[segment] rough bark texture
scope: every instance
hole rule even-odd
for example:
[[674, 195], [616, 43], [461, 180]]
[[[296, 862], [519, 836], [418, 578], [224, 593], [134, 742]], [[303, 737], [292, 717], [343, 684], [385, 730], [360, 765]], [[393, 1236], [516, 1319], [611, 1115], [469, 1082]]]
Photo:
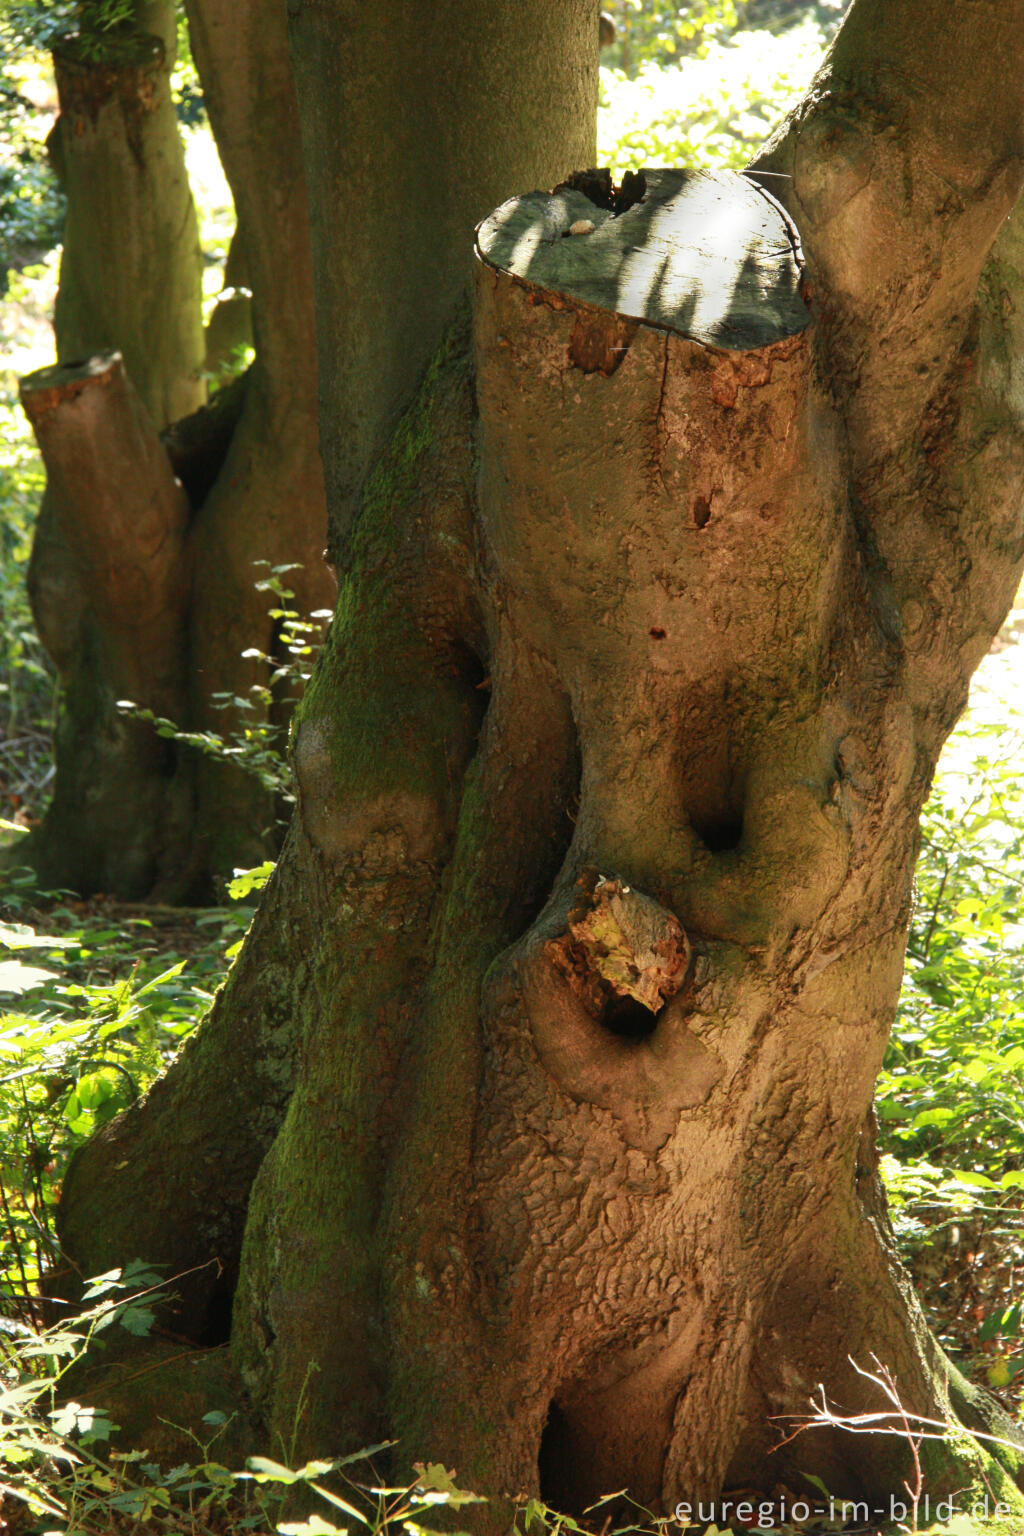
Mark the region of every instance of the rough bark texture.
[[[774, 1452], [776, 1415], [800, 1414], [818, 1381], [846, 1411], [877, 1407], [848, 1360], [886, 1362], [909, 1409], [998, 1423], [941, 1357], [896, 1258], [876, 1168], [871, 1096], [899, 992], [920, 806], [971, 675], [1009, 605], [1024, 559], [1024, 224], [1012, 211], [1024, 177], [1024, 5], [886, 0], [856, 0], [830, 62], [760, 170], [780, 173], [805, 256], [783, 211], [748, 178], [653, 173], [621, 195], [595, 175], [500, 207], [479, 231], [473, 355], [454, 331], [366, 490], [330, 642], [297, 724], [298, 814], [266, 908], [206, 1029], [148, 1101], [100, 1134], [70, 1172], [62, 1221], [73, 1256], [90, 1270], [151, 1250], [180, 1269], [216, 1254], [235, 1273], [231, 1352], [267, 1435], [291, 1431], [301, 1400], [300, 1452], [333, 1453], [394, 1433], [402, 1461], [436, 1458], [498, 1501], [481, 1520], [505, 1528], [501, 1497], [537, 1491], [573, 1509], [619, 1486], [656, 1508], [817, 1475], [837, 1494], [885, 1501], [908, 1472], [899, 1442], [815, 1431]], [[300, 5], [297, 23], [313, 167], [335, 165], [324, 131], [334, 99], [309, 71], [342, 7]], [[259, 1133], [228, 1117], [237, 1032], [252, 1022], [254, 1044], [277, 1041], [273, 1080], [258, 1080]], [[325, 457], [338, 535], [346, 516], [351, 417], [336, 411], [347, 353], [326, 369]], [[344, 333], [347, 259], [328, 252], [323, 213], [315, 243], [323, 357]], [[1024, 1509], [1003, 1468], [944, 1445], [928, 1458], [929, 1491], [950, 1494], [976, 1470]], [[212, 1126], [233, 1150], [229, 1198], [255, 1173], [246, 1215], [220, 1206]], [[177, 1143], [175, 1105], [209, 1127], [205, 1169]], [[164, 1227], [140, 1194], [159, 1165], [176, 1192]], [[212, 1288], [196, 1285], [180, 1323], [201, 1332]], [[393, 77], [413, 90], [400, 46]]]

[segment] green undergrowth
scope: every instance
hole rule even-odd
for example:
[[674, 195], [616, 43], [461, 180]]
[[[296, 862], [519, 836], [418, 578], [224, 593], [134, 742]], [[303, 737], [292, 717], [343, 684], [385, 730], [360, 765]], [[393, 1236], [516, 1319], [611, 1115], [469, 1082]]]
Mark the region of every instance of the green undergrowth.
[[969, 709], [948, 744], [922, 822], [923, 841], [900, 1011], [877, 1090], [885, 1176], [896, 1231], [943, 1342], [1016, 1405], [1014, 1385], [1024, 1366], [1019, 1270], [1024, 1260], [1024, 999], [1021, 992], [1022, 900], [1024, 893], [1024, 711], [1019, 703], [1024, 651], [1016, 636], [1024, 619], [1019, 609], [1012, 616], [1000, 648], [985, 660], [975, 680]]
[[617, 173], [643, 166], [669, 165], [741, 169], [804, 93], [846, 8], [846, 0], [830, 4], [789, 3], [785, 0], [749, 0], [734, 6], [720, 2], [677, 9], [621, 2], [611, 10], [620, 33], [614, 46], [602, 51], [597, 159]]
[[196, 1026], [223, 977], [229, 951], [236, 946], [252, 912], [245, 906], [193, 911], [125, 906], [99, 898], [85, 902], [66, 896], [41, 896], [34, 892], [29, 871], [6, 874], [0, 892], [0, 1294], [23, 1301], [55, 1254], [52, 1215], [70, 1153], [84, 1138], [141, 1095]]
[[712, 43], [702, 58], [689, 58], [676, 66], [647, 65], [632, 79], [620, 71], [602, 67], [598, 128], [599, 162], [617, 173], [643, 166], [671, 165], [742, 169], [779, 121], [796, 104], [821, 61], [824, 33], [812, 19], [779, 35], [765, 31], [738, 32], [730, 39]]

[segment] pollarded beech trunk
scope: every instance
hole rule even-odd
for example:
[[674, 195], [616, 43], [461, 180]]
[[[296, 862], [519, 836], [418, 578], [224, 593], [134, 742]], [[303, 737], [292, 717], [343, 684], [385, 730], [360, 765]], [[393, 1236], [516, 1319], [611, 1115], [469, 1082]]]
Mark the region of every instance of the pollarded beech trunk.
[[[908, 1466], [899, 1441], [815, 1430], [776, 1450], [776, 1415], [802, 1414], [817, 1382], [847, 1411], [878, 1408], [850, 1363], [885, 1362], [909, 1410], [989, 1426], [1002, 1422], [941, 1357], [896, 1260], [875, 1163], [871, 1093], [898, 997], [920, 806], [975, 667], [1008, 608], [1024, 559], [1024, 406], [1019, 375], [1024, 229], [1013, 210], [1024, 174], [1024, 8], [887, 0], [859, 0], [806, 103], [753, 177], [649, 171], [618, 188], [597, 172], [503, 204], [478, 230], [473, 351], [453, 332], [363, 498], [333, 631], [296, 729], [300, 813], [248, 944], [210, 1024], [148, 1101], [99, 1135], [69, 1172], [62, 1223], [71, 1254], [89, 1270], [141, 1253], [184, 1268], [218, 1254], [233, 1282], [232, 1356], [268, 1436], [299, 1430], [299, 1452], [333, 1453], [394, 1433], [402, 1460], [438, 1459], [495, 1498], [536, 1491], [572, 1508], [619, 1487], [660, 1508], [817, 1475], [839, 1496], [898, 1495]], [[258, 1132], [216, 1112], [234, 1094], [232, 1049], [266, 974], [269, 999], [256, 1012]], [[971, 1467], [948, 1445], [926, 1462], [933, 1495], [961, 1488]], [[189, 1278], [179, 1325], [200, 1335], [216, 1298], [208, 1280]], [[173, 1186], [165, 1227], [135, 1203], [165, 1159]], [[200, 1122], [199, 1157], [188, 1164], [175, 1147], [176, 1105]], [[224, 1202], [213, 1181], [218, 1131], [234, 1156]], [[1003, 1499], [1020, 1498], [992, 1460], [983, 1472]], [[267, 1146], [243, 1219], [237, 1191]]]
[[[167, 654], [148, 649], [131, 689], [91, 640], [90, 568], [119, 560], [117, 519], [103, 522], [112, 498], [98, 482], [62, 481], [60, 516], [48, 491], [38, 524], [30, 581], [39, 629], [56, 662], [62, 685], [56, 791], [42, 828], [10, 857], [29, 858], [45, 883], [133, 898], [149, 895], [175, 900], [208, 897], [213, 878], [261, 860], [277, 846], [274, 798], [255, 778], [161, 742], [141, 724], [128, 728], [116, 705], [122, 699], [170, 717], [177, 726], [223, 734], [258, 725], [268, 714], [249, 694], [266, 681], [267, 667], [254, 654], [281, 657], [275, 598], [255, 585], [271, 566], [293, 566], [287, 581], [301, 616], [332, 603], [337, 586], [323, 560], [327, 528], [316, 419], [316, 363], [308, 216], [283, 10], [271, 0], [250, 0], [244, 5], [197, 0], [190, 8], [193, 45], [218, 143], [248, 240], [245, 259], [256, 330], [256, 359], [240, 392], [241, 409], [194, 410], [205, 394], [195, 219], [159, 41], [130, 34], [105, 45], [101, 65], [79, 41], [56, 54], [62, 93], [62, 154], [71, 210], [57, 311], [58, 357], [116, 344], [156, 426], [177, 422], [160, 468], [138, 459], [111, 465], [111, 485], [135, 477], [137, 494], [158, 496], [183, 443], [202, 442], [202, 464], [185, 474], [190, 503], [178, 623], [163, 631]], [[58, 441], [64, 414], [41, 446], [51, 480], [72, 447]], [[123, 820], [126, 781], [132, 780], [136, 835], [103, 841]], [[173, 346], [186, 330], [193, 344], [184, 378], [169, 373]], [[148, 595], [140, 590], [137, 610], [119, 616], [125, 633], [148, 623]], [[155, 704], [170, 673], [180, 681], [173, 710]], [[67, 544], [68, 522], [89, 528], [92, 549]], [[286, 724], [292, 699], [280, 698], [269, 710], [276, 725]], [[184, 288], [185, 254], [193, 260], [195, 293]], [[217, 707], [239, 696], [251, 707]], [[71, 806], [89, 808], [82, 817], [63, 814]]]
[[[116, 709], [116, 699], [169, 700], [167, 677], [184, 678], [184, 574], [180, 568], [173, 635], [177, 653], [158, 656], [151, 643], [138, 654], [155, 669], [127, 687], [123, 655], [110, 655], [112, 609], [96, 608], [95, 571], [129, 563], [136, 550], [121, 546], [127, 508], [165, 504], [172, 471], [155, 435], [172, 421], [195, 411], [206, 398], [201, 300], [201, 259], [196, 218], [170, 91], [174, 33], [173, 6], [157, 3], [139, 7], [135, 26], [65, 38], [53, 51], [61, 112], [49, 143], [68, 201], [55, 322], [56, 355], [69, 383], [60, 411], [51, 409], [56, 374], [26, 379], [22, 398], [38, 432], [49, 480], [37, 521], [29, 578], [34, 617], [61, 684], [55, 727], [56, 796], [37, 835], [10, 857], [31, 860], [43, 885], [144, 895], [169, 849], [187, 827], [188, 790], [174, 770], [173, 752], [146, 728], [126, 721]], [[135, 606], [116, 616], [122, 634], [154, 632], [151, 604], [162, 599], [137, 584], [129, 594]], [[94, 380], [112, 379], [108, 353], [118, 348], [128, 375], [112, 389], [86, 389], [95, 406], [77, 405], [92, 359]], [[117, 440], [127, 398], [131, 397], [132, 452], [104, 460], [93, 452]], [[91, 445], [80, 476], [74, 467], [83, 427]], [[185, 697], [180, 685], [172, 695], [177, 708]], [[143, 516], [140, 538], [152, 532]], [[45, 403], [41, 418], [31, 400]], [[153, 474], [147, 487], [136, 477]]]

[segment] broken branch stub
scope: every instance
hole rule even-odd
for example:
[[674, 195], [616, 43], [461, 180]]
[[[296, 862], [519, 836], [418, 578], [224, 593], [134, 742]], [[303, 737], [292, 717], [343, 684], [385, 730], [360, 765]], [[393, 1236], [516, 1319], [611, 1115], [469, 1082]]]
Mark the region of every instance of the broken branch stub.
[[549, 942], [547, 949], [553, 961], [596, 1012], [611, 997], [631, 998], [655, 1014], [681, 988], [689, 968], [692, 948], [677, 918], [661, 904], [614, 877], [606, 877], [591, 869], [584, 872], [577, 883], [577, 896], [568, 918], [568, 934]]

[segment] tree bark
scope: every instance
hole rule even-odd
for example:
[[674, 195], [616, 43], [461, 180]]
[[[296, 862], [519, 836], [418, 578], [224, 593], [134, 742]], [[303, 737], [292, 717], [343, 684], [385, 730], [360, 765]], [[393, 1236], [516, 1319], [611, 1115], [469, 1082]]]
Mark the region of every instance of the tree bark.
[[[68, 1174], [62, 1220], [68, 1248], [90, 1270], [153, 1247], [179, 1268], [217, 1255], [235, 1275], [231, 1351], [268, 1438], [298, 1428], [297, 1454], [332, 1454], [394, 1434], [400, 1463], [438, 1459], [492, 1499], [481, 1526], [507, 1529], [507, 1497], [534, 1492], [575, 1511], [619, 1486], [658, 1509], [817, 1475], [838, 1496], [886, 1503], [908, 1473], [905, 1443], [815, 1430], [776, 1449], [778, 1415], [802, 1415], [817, 1382], [848, 1412], [880, 1407], [850, 1363], [885, 1362], [909, 1411], [1007, 1429], [941, 1356], [897, 1261], [876, 1166], [871, 1096], [899, 993], [920, 807], [974, 667], [1004, 616], [1024, 564], [1024, 400], [1018, 365], [1024, 297], [1024, 221], [1013, 209], [1023, 181], [1021, 71], [996, 92], [992, 67], [1024, 64], [1024, 8], [898, 0], [858, 0], [804, 108], [758, 168], [784, 176], [792, 217], [751, 178], [652, 171], [619, 190], [597, 172], [501, 205], [478, 230], [473, 359], [453, 332], [365, 491], [330, 641], [296, 724], [299, 811], [266, 908], [206, 1029], [150, 1099], [97, 1136]], [[328, 219], [341, 184], [329, 176], [314, 241], [327, 413], [322, 420], [336, 542], [358, 477], [340, 390], [353, 260], [327, 249]], [[334, 167], [330, 87], [312, 83], [337, 11], [318, 5], [295, 20], [311, 164]], [[237, 1041], [266, 956], [274, 1001], [254, 1014], [259, 1045], [272, 1016], [279, 1052], [254, 1086], [259, 1135], [232, 1110]], [[953, 1442], [930, 1448], [927, 1488], [937, 1498], [981, 1475], [1020, 1514], [1016, 1452], [966, 1454]], [[195, 1168], [174, 1141], [172, 1106], [182, 1105], [243, 1152], [223, 1215], [213, 1168]], [[140, 1192], [162, 1158], [175, 1194], [169, 1236]], [[374, 84], [375, 33], [356, 24], [356, 56]], [[211, 1296], [196, 1286], [181, 1321], [197, 1331]], [[399, 45], [393, 76], [415, 98], [416, 75]], [[448, 55], [465, 61], [474, 29], [466, 17]], [[293, 981], [279, 961], [292, 930], [299, 958]], [[415, 197], [403, 233], [419, 238]]]
[[88, 48], [81, 39], [69, 39], [54, 50], [54, 62], [60, 103], [58, 162], [68, 204], [55, 318], [58, 361], [65, 364], [114, 347], [122, 352], [129, 377], [158, 429], [196, 409], [206, 398], [201, 300], [201, 258], [196, 217], [170, 92], [169, 69], [162, 42], [148, 34], [130, 31]]
[[182, 718], [186, 693], [184, 660], [188, 582], [186, 543], [190, 506], [158, 434], [124, 370], [120, 353], [110, 353], [83, 364], [46, 368], [21, 380], [21, 400], [38, 440], [47, 472], [47, 508], [57, 536], [51, 555], [38, 543], [29, 576], [36, 625], [57, 665], [65, 701], [58, 723], [56, 793], [35, 839], [34, 855], [39, 878], [51, 885], [70, 878], [76, 888], [114, 889], [145, 896], [184, 816], [188, 793], [175, 770], [175, 750], [148, 726], [119, 712], [118, 700], [130, 700], [164, 717]]
[[307, 169], [318, 191], [311, 210], [322, 420], [332, 424], [322, 439], [334, 561], [344, 567], [347, 535], [366, 478], [438, 347], [470, 273], [466, 233], [500, 200], [521, 187], [548, 186], [593, 159], [598, 57], [594, 7], [580, 0], [553, 6], [497, 0], [483, 11], [469, 0], [457, 0], [437, 15], [411, 0], [393, 0], [369, 8], [340, 0], [289, 0], [289, 26]]
[[[317, 370], [309, 226], [305, 180], [283, 7], [272, 0], [255, 0], [241, 7], [233, 0], [191, 0], [187, 7], [193, 51], [216, 140], [244, 235], [244, 256], [256, 353], [241, 417], [222, 471], [206, 499], [193, 533], [194, 584], [191, 626], [193, 660], [191, 714], [199, 727], [223, 732], [252, 723], [252, 711], [218, 708], [215, 694], [246, 698], [253, 685], [265, 682], [264, 670], [243, 651], [275, 654], [277, 623], [267, 612], [275, 602], [254, 585], [265, 571], [254, 562], [294, 566], [287, 579], [300, 614], [333, 606], [337, 586], [323, 560], [327, 526], [317, 420]], [[275, 847], [273, 802], [255, 780], [219, 763], [199, 764], [197, 839], [204, 867], [226, 875], [237, 865], [258, 863]]]
[[[108, 891], [130, 899], [146, 895], [168, 861], [179, 862], [191, 798], [171, 747], [139, 722], [129, 723], [115, 708], [116, 699], [128, 699], [184, 721], [184, 591], [174, 593], [172, 624], [163, 624], [165, 592], [135, 592], [119, 617], [110, 591], [93, 580], [97, 567], [126, 569], [152, 531], [146, 496], [159, 508], [172, 500], [170, 468], [156, 431], [199, 408], [205, 399], [199, 233], [169, 86], [175, 35], [173, 8], [162, 1], [139, 7], [135, 26], [101, 37], [89, 32], [64, 40], [53, 52], [61, 112], [50, 145], [68, 200], [55, 319], [57, 358], [66, 373], [68, 409], [33, 411], [29, 402], [42, 400], [38, 374], [24, 381], [23, 397], [52, 477], [36, 520], [29, 584], [40, 634], [62, 682], [55, 726], [55, 794], [38, 831], [12, 858], [29, 859], [46, 885]], [[78, 478], [74, 466], [88, 400], [103, 402], [96, 433], [88, 444], [89, 473]], [[126, 451], [106, 464], [110, 485], [103, 487], [93, 450], [100, 442]], [[111, 389], [77, 388], [76, 369], [87, 375], [114, 383]], [[120, 494], [142, 521], [136, 529], [116, 510]], [[118, 348], [130, 384], [103, 361]], [[150, 487], [126, 480], [142, 472], [153, 476]], [[177, 563], [174, 581], [184, 582], [184, 564]], [[123, 561], [119, 540], [127, 538], [128, 562]], [[177, 649], [160, 656], [158, 640]]]

